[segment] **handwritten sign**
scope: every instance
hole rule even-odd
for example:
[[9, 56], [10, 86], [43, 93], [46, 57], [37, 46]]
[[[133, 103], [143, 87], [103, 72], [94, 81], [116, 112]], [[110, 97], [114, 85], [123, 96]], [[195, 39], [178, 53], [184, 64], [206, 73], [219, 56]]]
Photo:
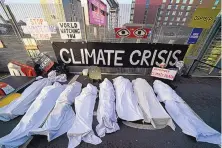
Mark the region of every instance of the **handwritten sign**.
[[79, 22], [58, 22], [58, 25], [60, 33], [61, 39], [82, 39], [81, 33], [80, 26]]
[[177, 72], [176, 70], [172, 70], [166, 69], [161, 68], [153, 67], [151, 74], [151, 76], [165, 79], [174, 80], [175, 76]]
[[28, 25], [24, 26], [21, 26], [22, 29], [25, 34], [29, 34], [34, 38], [37, 40], [50, 40], [51, 36], [51, 34], [55, 34], [57, 33], [56, 31], [56, 27], [54, 26], [49, 26], [47, 21], [46, 21], [42, 18], [28, 18], [26, 24]]

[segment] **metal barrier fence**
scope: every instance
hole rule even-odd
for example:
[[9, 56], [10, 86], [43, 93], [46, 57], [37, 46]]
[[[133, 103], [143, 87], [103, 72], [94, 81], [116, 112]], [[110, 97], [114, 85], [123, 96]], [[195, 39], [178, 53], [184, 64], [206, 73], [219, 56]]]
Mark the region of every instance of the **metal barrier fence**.
[[[181, 13], [181, 20], [179, 21], [175, 20], [170, 23], [164, 24], [166, 19], [172, 19], [174, 15], [168, 17], [164, 16], [169, 12], [167, 7], [162, 5], [155, 5], [143, 6], [143, 4], [134, 4], [136, 3], [128, 4], [119, 4], [119, 10], [117, 26], [113, 26], [110, 21], [111, 20], [109, 16], [106, 26], [92, 25], [85, 23], [85, 12], [80, 1], [78, 0], [72, 0], [72, 3], [62, 4], [48, 4], [44, 3], [36, 4], [18, 4], [14, 3], [6, 4], [1, 3], [0, 10], [0, 40], [3, 41], [7, 48], [0, 49], [0, 71], [7, 71], [7, 63], [12, 60], [18, 60], [25, 63], [27, 60], [31, 60], [24, 49], [23, 43], [20, 39], [30, 37], [32, 36], [24, 33], [22, 26], [26, 25], [26, 18], [44, 18], [50, 26], [54, 26], [56, 29], [56, 33], [52, 34], [51, 39], [46, 41], [38, 40], [37, 42], [40, 52], [47, 52], [52, 58], [56, 59], [51, 43], [57, 41], [62, 42], [66, 41], [77, 42], [81, 41], [94, 42], [128, 43], [155, 43], [178, 44], [186, 44], [189, 36], [193, 28], [188, 27], [189, 18], [191, 18], [192, 14], [198, 6], [196, 3], [186, 5], [184, 10], [179, 11], [177, 15], [178, 17]], [[152, 33], [148, 38], [144, 39], [115, 38], [115, 34], [114, 27], [130, 26], [133, 22], [134, 26], [138, 26], [151, 29]], [[63, 21], [71, 21], [80, 23], [81, 29], [82, 39], [74, 40], [61, 40], [57, 25], [57, 23]], [[146, 74], [150, 72], [150, 69], [146, 68], [102, 68], [102, 72], [107, 73], [111, 72], [122, 73], [133, 73]], [[191, 61], [188, 66], [192, 64], [192, 62], [197, 56], [202, 47], [202, 43], [197, 43], [196, 48], [200, 49], [194, 57], [189, 55], [185, 58]], [[201, 35], [198, 42], [203, 42], [207, 37], [209, 30], [204, 30]], [[137, 11], [140, 12], [136, 15], [144, 14], [142, 18], [137, 18], [135, 13], [133, 18], [131, 14]], [[71, 71], [81, 71], [82, 67], [71, 67]], [[149, 18], [148, 14], [154, 14]], [[158, 19], [162, 16], [162, 20]], [[142, 10], [135, 10], [139, 8]], [[186, 15], [188, 11], [189, 15]]]

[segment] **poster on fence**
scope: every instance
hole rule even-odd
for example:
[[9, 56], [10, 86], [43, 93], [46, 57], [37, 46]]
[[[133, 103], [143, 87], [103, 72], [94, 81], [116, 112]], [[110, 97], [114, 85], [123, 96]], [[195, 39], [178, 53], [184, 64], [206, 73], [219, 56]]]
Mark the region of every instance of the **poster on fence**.
[[188, 45], [181, 45], [159, 44], [135, 43], [112, 43], [90, 42], [85, 43], [83, 42], [65, 42], [67, 43], [59, 42], [53, 42], [52, 46], [53, 46], [54, 51], [58, 61], [65, 63], [71, 66], [86, 66], [95, 65], [103, 67], [130, 67], [147, 68], [149, 67], [158, 66], [162, 63], [166, 63], [167, 67], [175, 67], [175, 62], [183, 60], [184, 56], [186, 53]]
[[61, 38], [62, 39], [82, 39], [81, 33], [80, 24], [79, 22], [58, 22], [58, 26]]
[[25, 34], [29, 34], [34, 38], [37, 40], [50, 40], [51, 36], [51, 34], [53, 34], [57, 33], [56, 31], [56, 27], [54, 26], [49, 26], [47, 21], [46, 21], [42, 18], [28, 18], [26, 24], [26, 26], [21, 26], [22, 29]]

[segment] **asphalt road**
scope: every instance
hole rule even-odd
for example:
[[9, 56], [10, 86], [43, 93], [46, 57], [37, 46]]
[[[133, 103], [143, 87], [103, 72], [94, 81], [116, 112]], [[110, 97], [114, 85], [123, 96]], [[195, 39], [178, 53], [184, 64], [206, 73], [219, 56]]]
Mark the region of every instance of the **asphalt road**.
[[[119, 121], [120, 130], [115, 133], [106, 135], [102, 140], [102, 143], [96, 146], [82, 142], [78, 147], [79, 148], [116, 148], [217, 148], [220, 146], [211, 144], [199, 142], [196, 142], [195, 138], [186, 135], [182, 133], [181, 129], [177, 126], [175, 132], [169, 127], [158, 130], [142, 130], [129, 127], [126, 126]], [[173, 83], [174, 86], [177, 86], [176, 91], [187, 103], [206, 123], [217, 131], [221, 131], [221, 88], [220, 79], [216, 78], [194, 78], [190, 79], [182, 78]], [[68, 145], [68, 141], [66, 133], [58, 138], [48, 143], [46, 136], [35, 136], [31, 142], [28, 146], [28, 148], [66, 148]], [[10, 132], [13, 128], [19, 121], [21, 117], [15, 119], [6, 123], [0, 122], [0, 138]], [[94, 116], [93, 127], [94, 131], [97, 124], [96, 118]], [[152, 85], [153, 80], [149, 77], [146, 77], [147, 81]], [[134, 79], [139, 76], [126, 76], [130, 79]], [[103, 76], [111, 79], [117, 76]], [[85, 85], [87, 84], [87, 80], [81, 81]]]

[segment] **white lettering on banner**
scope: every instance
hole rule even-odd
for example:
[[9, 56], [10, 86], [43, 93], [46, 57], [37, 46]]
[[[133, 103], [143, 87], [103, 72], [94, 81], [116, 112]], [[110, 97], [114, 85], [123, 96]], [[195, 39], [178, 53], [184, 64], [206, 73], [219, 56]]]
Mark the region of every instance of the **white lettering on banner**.
[[180, 54], [181, 52], [181, 50], [177, 50], [173, 53], [172, 57], [176, 60], [175, 61], [173, 64], [170, 60], [169, 65], [174, 66], [178, 60], [177, 56], [176, 55], [176, 54]]
[[72, 61], [71, 60], [69, 57], [67, 62], [66, 60], [65, 60], [63, 56], [63, 52], [67, 52], [65, 53], [69, 54], [69, 52], [66, 48], [62, 48], [60, 51], [60, 57], [63, 62], [67, 64], [68, 64]]
[[111, 55], [111, 53], [114, 53], [114, 50], [104, 50], [104, 53], [107, 53], [108, 55], [107, 61], [108, 59], [107, 63], [108, 67], [110, 65]]
[[[145, 62], [148, 67], [149, 65], [149, 64], [147, 60], [149, 57], [150, 59], [151, 53], [151, 51], [147, 50], [146, 49], [143, 53], [142, 60], [141, 59], [141, 64], [139, 65], [143, 65], [143, 62]], [[148, 55], [145, 54], [149, 53], [148, 54]]]
[[114, 66], [123, 66], [123, 63], [117, 63], [118, 60], [122, 60], [122, 57], [118, 57], [118, 53], [122, 53], [122, 54], [126, 52], [122, 50], [116, 50], [115, 53], [114, 62]]
[[157, 67], [158, 66], [162, 63], [165, 63], [165, 61], [164, 57], [161, 56], [163, 52], [164, 53], [167, 54], [168, 51], [167, 50], [163, 50], [159, 52], [158, 56], [159, 60], [160, 58], [161, 60], [160, 64], [159, 62], [156, 62]]
[[106, 64], [103, 53], [102, 49], [100, 49], [98, 53], [97, 63], [99, 66], [99, 61], [102, 60], [103, 64], [103, 65], [107, 65]]
[[61, 39], [82, 39], [81, 33], [80, 26], [79, 22], [58, 22], [58, 25], [60, 33]]
[[70, 50], [73, 63], [74, 64], [81, 64], [81, 61], [76, 61], [74, 57], [73, 50], [71, 48]]
[[82, 65], [87, 64], [110, 66], [110, 65], [117, 66], [123, 66], [124, 61], [128, 60], [129, 64], [133, 66], [154, 66], [154, 65], [158, 66], [162, 63], [168, 64], [173, 67], [178, 60], [178, 56], [182, 52], [181, 50], [171, 51], [166, 50], [162, 50], [157, 54], [158, 50], [154, 50], [153, 53], [149, 50], [142, 50], [144, 51], [139, 50], [135, 50], [131, 52], [128, 56], [129, 59], [123, 59], [124, 54], [126, 50], [110, 50], [96, 49], [88, 50], [87, 48], [81, 49], [79, 49], [77, 53], [75, 49], [69, 48], [71, 49], [61, 48], [59, 54], [60, 58], [64, 63], [68, 64], [73, 63], [74, 65], [80, 64], [78, 65], [84, 64]]
[[130, 63], [133, 65], [139, 65], [137, 64], [141, 61], [139, 60], [138, 60], [135, 62], [134, 63], [132, 59], [134, 54], [137, 53], [139, 57], [140, 55], [141, 57], [141, 52], [139, 50], [135, 50], [131, 53], [130, 58]]
[[161, 68], [153, 67], [151, 74], [151, 76], [165, 79], [173, 80], [174, 79], [177, 72], [176, 70], [172, 70], [166, 69]]

